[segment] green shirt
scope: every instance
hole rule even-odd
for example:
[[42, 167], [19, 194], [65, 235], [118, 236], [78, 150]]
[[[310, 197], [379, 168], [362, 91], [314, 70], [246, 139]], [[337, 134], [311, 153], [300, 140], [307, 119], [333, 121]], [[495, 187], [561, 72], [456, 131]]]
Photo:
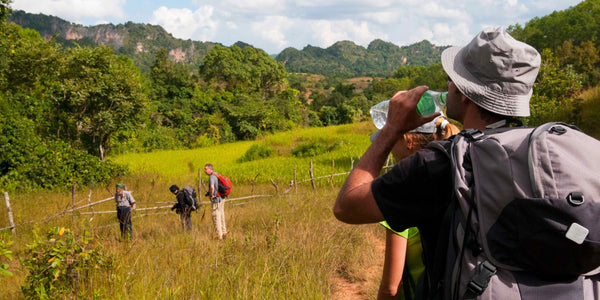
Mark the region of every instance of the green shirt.
[[[407, 246], [405, 264], [405, 271], [403, 274], [406, 274], [406, 268], [416, 286], [419, 277], [424, 270], [424, 265], [422, 259], [422, 252], [423, 252], [419, 230], [415, 227], [409, 228], [401, 232], [397, 232], [390, 228], [386, 221], [380, 223], [380, 224], [397, 234], [407, 239]], [[398, 294], [402, 294], [400, 299], [404, 299], [403, 290], [404, 289], [400, 289]]]

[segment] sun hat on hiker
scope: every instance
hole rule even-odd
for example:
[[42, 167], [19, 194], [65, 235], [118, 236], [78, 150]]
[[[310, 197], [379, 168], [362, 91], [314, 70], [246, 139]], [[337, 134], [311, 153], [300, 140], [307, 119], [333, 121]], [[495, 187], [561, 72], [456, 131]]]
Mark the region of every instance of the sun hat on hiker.
[[452, 47], [443, 51], [441, 58], [443, 68], [462, 94], [481, 107], [491, 112], [506, 116], [530, 116], [529, 100], [532, 94], [532, 88], [538, 73], [541, 62], [541, 57], [538, 51], [530, 45], [516, 40], [506, 32], [504, 27], [494, 27], [482, 30], [468, 45], [461, 47]]
[[116, 188], [124, 189], [124, 185], [122, 184], [116, 184]]

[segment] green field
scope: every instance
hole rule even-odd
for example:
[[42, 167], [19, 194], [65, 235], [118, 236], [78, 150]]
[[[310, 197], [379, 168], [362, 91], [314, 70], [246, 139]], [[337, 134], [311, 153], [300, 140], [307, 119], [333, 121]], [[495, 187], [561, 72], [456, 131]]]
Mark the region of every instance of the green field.
[[[128, 165], [135, 177], [157, 175], [171, 179], [189, 182], [195, 182], [198, 178], [198, 169], [202, 169], [205, 163], [213, 163], [215, 171], [229, 176], [234, 184], [250, 183], [254, 181], [258, 183], [269, 183], [271, 179], [288, 183], [292, 180], [296, 168], [298, 181], [309, 178], [308, 168], [313, 160], [314, 177], [331, 174], [334, 166], [334, 173], [349, 172], [354, 159], [354, 165], [370, 144], [369, 135], [376, 129], [369, 121], [356, 124], [343, 125], [321, 128], [309, 128], [273, 134], [256, 141], [247, 141], [190, 150], [161, 151], [139, 154], [128, 154], [112, 158], [116, 162]], [[335, 145], [336, 149], [311, 157], [296, 158], [291, 154], [293, 149], [301, 144], [313, 142], [325, 146]], [[275, 150], [275, 156], [263, 159], [240, 163], [236, 161], [254, 144], [260, 144], [267, 145]]]
[[[330, 212], [344, 176], [336, 176], [333, 188], [328, 178], [318, 179], [316, 191], [308, 181], [284, 193], [296, 167], [298, 181], [309, 178], [308, 167], [313, 160], [315, 177], [331, 174], [334, 159], [336, 173], [349, 171], [353, 158], [356, 162], [369, 144], [368, 135], [375, 129], [368, 123], [326, 128], [302, 129], [266, 137], [259, 141], [236, 143], [185, 151], [168, 151], [120, 156], [111, 159], [129, 165], [133, 172], [127, 177], [114, 180], [127, 184], [138, 202], [138, 208], [133, 217], [134, 242], [120, 242], [113, 201], [108, 201], [95, 206], [93, 216], [89, 208], [55, 217], [70, 206], [72, 200], [70, 192], [44, 192], [10, 195], [13, 213], [18, 226], [14, 238], [8, 229], [0, 231], [0, 241], [9, 243], [8, 250], [12, 251], [12, 261], [0, 255], [0, 264], [6, 264], [13, 276], [0, 276], [1, 299], [23, 299], [21, 288], [27, 281], [28, 272], [19, 261], [29, 258], [28, 245], [34, 244], [34, 231], [38, 233], [43, 243], [57, 243], [47, 241], [45, 233], [54, 226], [71, 228], [77, 238], [86, 230], [94, 236], [87, 248], [100, 246], [102, 254], [113, 259], [110, 268], [94, 268], [70, 277], [68, 285], [74, 289], [53, 298], [104, 299], [332, 299], [337, 288], [336, 280], [360, 283], [367, 298], [375, 299], [378, 280], [367, 280], [364, 269], [378, 262], [381, 257], [373, 245], [373, 239], [384, 239], [383, 230], [377, 225], [351, 226], [337, 221]], [[230, 202], [226, 203], [225, 212], [229, 234], [224, 241], [216, 240], [211, 219], [210, 206], [206, 205], [192, 215], [193, 232], [183, 232], [177, 215], [166, 208], [151, 210], [143, 209], [171, 205], [175, 200], [168, 190], [170, 184], [195, 185], [198, 177], [198, 169], [208, 162], [214, 163], [216, 170], [230, 176], [234, 184]], [[111, 197], [114, 183], [107, 187], [79, 187], [76, 197], [78, 206]], [[312, 157], [296, 158], [290, 154], [296, 146], [307, 142], [328, 144], [340, 143], [334, 150]], [[276, 150], [277, 156], [243, 163], [235, 162], [253, 143], [265, 143]], [[6, 207], [0, 208], [0, 227], [8, 226]], [[250, 195], [270, 195], [265, 197], [234, 200]], [[276, 195], [271, 179], [282, 186]], [[69, 258], [64, 256], [63, 263], [68, 263]]]

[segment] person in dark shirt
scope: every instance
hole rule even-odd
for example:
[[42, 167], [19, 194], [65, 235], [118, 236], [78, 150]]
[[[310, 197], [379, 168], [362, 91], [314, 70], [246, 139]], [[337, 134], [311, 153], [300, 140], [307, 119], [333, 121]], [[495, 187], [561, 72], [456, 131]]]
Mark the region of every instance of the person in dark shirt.
[[185, 197], [186, 197], [185, 193], [179, 189], [178, 185], [172, 185], [169, 189], [176, 197], [177, 203], [170, 209], [175, 211], [178, 215], [179, 213], [181, 223], [184, 230], [188, 230], [188, 231], [192, 229], [192, 225], [191, 216], [192, 208], [188, 204]]
[[[399, 162], [386, 174], [379, 176], [384, 163], [397, 140], [405, 133], [436, 118], [438, 114], [423, 116], [417, 115], [416, 106], [421, 96], [429, 87], [420, 86], [411, 90], [398, 92], [390, 100], [387, 121], [377, 137], [377, 142], [370, 146], [346, 180], [338, 195], [333, 208], [334, 215], [341, 221], [353, 224], [372, 223], [386, 220], [392, 229], [399, 232], [411, 227], [419, 227], [425, 254], [424, 260], [427, 270], [433, 260], [432, 253], [439, 234], [444, 214], [450, 202], [453, 189], [451, 178], [451, 162], [445, 152], [430, 148], [424, 148]], [[447, 116], [463, 123], [463, 127], [484, 130], [486, 126], [509, 118], [529, 115], [529, 102], [541, 62], [540, 54], [531, 46], [513, 39], [502, 26], [483, 30], [467, 46], [447, 48], [442, 54], [442, 66], [448, 77]], [[446, 145], [449, 151], [449, 141]]]

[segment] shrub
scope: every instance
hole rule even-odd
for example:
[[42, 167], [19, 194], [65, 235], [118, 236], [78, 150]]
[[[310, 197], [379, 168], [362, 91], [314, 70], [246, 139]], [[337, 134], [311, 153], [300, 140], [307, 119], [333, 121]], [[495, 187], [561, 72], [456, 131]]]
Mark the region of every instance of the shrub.
[[335, 143], [331, 145], [326, 145], [315, 142], [311, 142], [307, 143], [303, 143], [299, 145], [292, 150], [292, 155], [296, 157], [310, 157], [315, 156], [329, 152], [330, 152], [340, 147], [340, 143]]
[[238, 159], [238, 162], [245, 162], [266, 158], [271, 157], [274, 155], [275, 151], [270, 147], [264, 144], [254, 144], [247, 150], [243, 156]]
[[74, 296], [79, 286], [92, 276], [93, 272], [100, 270], [111, 270], [113, 265], [110, 257], [103, 254], [100, 246], [90, 249], [91, 235], [86, 231], [79, 241], [70, 230], [63, 227], [54, 227], [47, 233], [47, 239], [40, 238], [34, 231], [35, 240], [30, 244], [25, 252], [25, 258], [21, 260], [21, 264], [29, 272], [21, 289], [26, 298], [47, 299], [64, 298], [68, 295]]
[[[0, 258], [4, 257], [5, 258], [9, 260], [12, 260], [12, 251], [8, 250], [9, 245], [10, 247], [10, 242], [5, 242], [4, 240], [0, 240]], [[9, 268], [9, 264], [0, 262], [0, 276], [13, 276], [13, 273], [8, 270]]]

